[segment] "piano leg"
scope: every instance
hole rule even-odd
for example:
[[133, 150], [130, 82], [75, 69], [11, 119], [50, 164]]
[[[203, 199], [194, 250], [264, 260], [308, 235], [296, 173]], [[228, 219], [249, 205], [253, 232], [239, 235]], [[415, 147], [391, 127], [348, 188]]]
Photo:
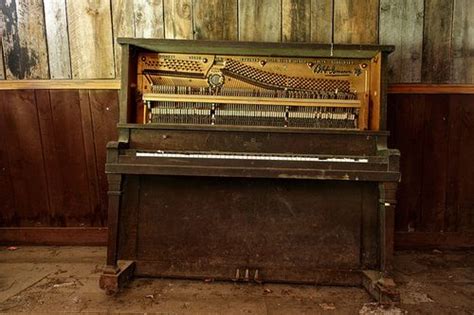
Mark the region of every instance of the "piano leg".
[[133, 276], [135, 265], [134, 261], [124, 261], [118, 262], [117, 257], [118, 233], [118, 222], [122, 191], [122, 175], [118, 174], [108, 174], [108, 182], [109, 186], [108, 197], [108, 239], [107, 262], [99, 281], [100, 288], [105, 290], [107, 294], [116, 294]]
[[362, 271], [362, 285], [374, 299], [381, 303], [396, 303], [400, 302], [400, 295], [395, 283], [391, 277], [393, 256], [394, 238], [394, 215], [396, 203], [396, 198], [397, 182], [385, 182], [379, 184], [380, 240], [380, 271], [370, 270]]

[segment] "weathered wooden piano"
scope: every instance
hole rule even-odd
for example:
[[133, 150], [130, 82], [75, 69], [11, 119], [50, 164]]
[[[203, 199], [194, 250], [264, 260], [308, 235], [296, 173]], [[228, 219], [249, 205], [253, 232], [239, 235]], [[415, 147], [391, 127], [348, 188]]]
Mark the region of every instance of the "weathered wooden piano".
[[122, 49], [122, 83], [120, 97], [119, 140], [108, 143], [106, 171], [109, 183], [109, 234], [107, 263], [99, 284], [110, 293], [115, 292], [134, 275], [143, 276], [266, 282], [272, 281], [337, 285], [361, 285], [380, 300], [398, 298], [387, 277], [392, 259], [395, 192], [399, 177], [399, 151], [387, 149], [385, 77], [385, 62], [393, 46], [330, 45], [192, 41], [138, 39], [119, 39]]

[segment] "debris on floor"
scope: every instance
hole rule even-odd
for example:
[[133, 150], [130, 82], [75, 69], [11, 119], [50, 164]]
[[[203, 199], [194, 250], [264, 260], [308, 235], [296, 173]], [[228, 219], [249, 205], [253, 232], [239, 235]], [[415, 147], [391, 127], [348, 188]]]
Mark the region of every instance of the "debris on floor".
[[101, 267], [105, 261], [106, 249], [102, 247], [22, 247], [21, 250], [0, 250], [0, 313], [17, 312], [37, 313], [72, 312], [104, 313], [117, 311], [131, 313], [210, 314], [312, 314], [316, 313], [397, 315], [402, 314], [474, 314], [474, 250], [455, 252], [443, 250], [442, 254], [431, 251], [425, 252], [404, 251], [395, 253], [394, 282], [400, 291], [401, 301], [400, 305], [383, 305], [375, 303], [364, 289], [353, 287], [334, 287], [307, 285], [274, 284], [270, 283], [260, 284], [214, 281], [209, 282], [197, 281], [142, 278], [135, 279], [121, 292], [114, 296], [108, 296], [99, 289], [98, 282]]

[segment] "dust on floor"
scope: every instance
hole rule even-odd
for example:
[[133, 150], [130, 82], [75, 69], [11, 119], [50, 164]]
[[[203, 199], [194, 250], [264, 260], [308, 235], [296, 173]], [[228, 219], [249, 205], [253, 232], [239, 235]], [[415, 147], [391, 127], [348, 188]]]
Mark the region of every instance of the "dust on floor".
[[98, 287], [98, 280], [105, 258], [106, 250], [102, 247], [20, 247], [12, 251], [3, 246], [0, 250], [0, 312], [5, 313], [21, 312], [36, 313], [73, 312], [102, 312], [184, 314], [353, 314], [451, 314], [474, 314], [474, 251], [450, 252], [435, 251], [425, 252], [398, 251], [395, 258], [395, 281], [399, 286], [402, 302], [398, 307], [385, 307], [375, 304], [363, 289], [352, 287], [328, 287], [301, 285], [261, 284], [239, 284], [224, 282], [211, 282], [159, 279], [136, 279], [122, 292], [115, 296], [107, 296]]

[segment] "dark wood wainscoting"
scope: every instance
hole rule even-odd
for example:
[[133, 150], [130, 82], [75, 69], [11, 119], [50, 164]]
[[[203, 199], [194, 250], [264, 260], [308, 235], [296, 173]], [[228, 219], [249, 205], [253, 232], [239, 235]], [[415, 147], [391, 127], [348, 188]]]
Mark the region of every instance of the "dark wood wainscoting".
[[388, 124], [391, 134], [389, 146], [400, 149], [402, 179], [398, 192], [398, 203], [396, 215], [396, 230], [400, 232], [396, 240], [398, 245], [405, 247], [416, 247], [416, 244], [432, 247], [438, 246], [457, 247], [474, 246], [474, 95], [448, 94], [391, 94], [388, 99]]
[[[118, 118], [117, 90], [72, 90], [3, 90], [0, 94], [0, 243], [66, 244], [55, 239], [62, 237], [71, 244], [104, 244], [107, 218], [106, 181], [104, 170], [106, 141], [117, 138], [115, 125]], [[389, 145], [402, 151], [401, 164], [402, 180], [398, 194], [398, 206], [396, 214], [396, 245], [400, 248], [433, 247], [461, 247], [474, 246], [474, 139], [474, 94], [420, 94], [416, 94], [390, 94], [388, 100], [389, 129], [392, 133]]]
[[107, 184], [104, 169], [107, 141], [118, 138], [115, 125], [118, 118], [118, 93], [114, 90], [18, 90], [14, 91], [0, 91], [0, 208], [0, 227], [82, 227], [91, 226], [102, 227], [106, 225], [107, 205], [106, 192]]

